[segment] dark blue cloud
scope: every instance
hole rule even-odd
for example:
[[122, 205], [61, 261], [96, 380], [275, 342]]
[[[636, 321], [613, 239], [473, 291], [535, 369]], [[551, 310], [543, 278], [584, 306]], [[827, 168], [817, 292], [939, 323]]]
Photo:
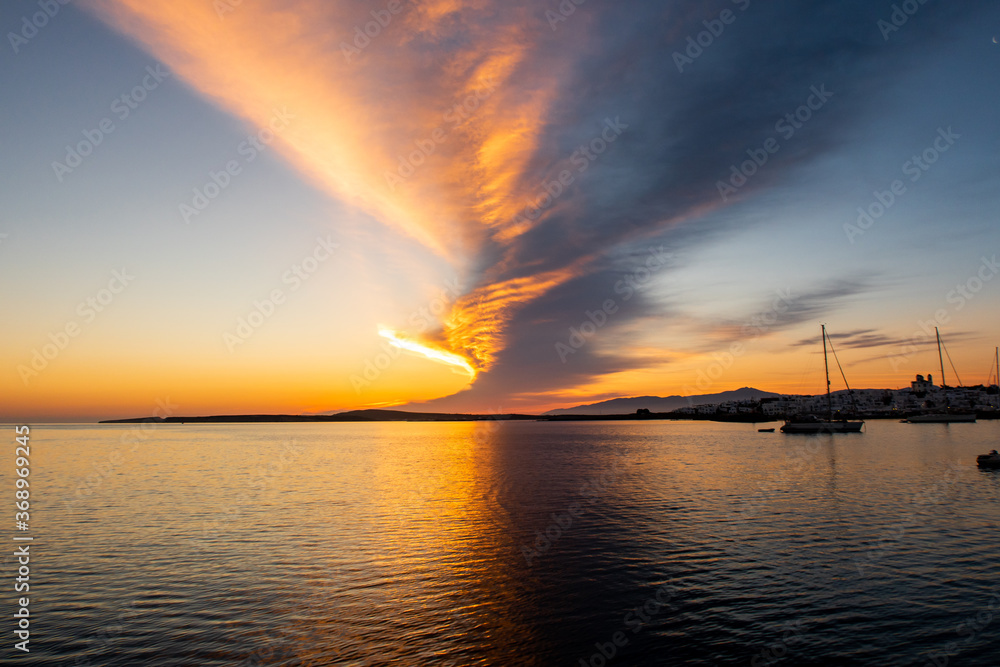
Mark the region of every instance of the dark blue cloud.
[[[927, 3], [886, 39], [879, 21], [892, 18], [893, 2], [753, 2], [585, 4], [537, 48], [535, 61], [524, 63], [525, 69], [544, 68], [548, 59], [570, 50], [580, 53], [547, 122], [545, 136], [520, 186], [528, 191], [556, 178], [578, 149], [599, 136], [608, 118], [629, 125], [574, 181], [536, 225], [506, 250], [512, 269], [491, 279], [505, 279], [569, 266], [580, 259], [619, 249], [661, 244], [674, 249], [706, 244], [741, 221], [714, 213], [786, 182], [802, 167], [857, 139], [858, 119], [873, 112], [871, 98], [944, 49], [973, 25], [1000, 17], [1000, 11], [992, 2]], [[457, 398], [434, 402], [435, 407], [472, 404], [478, 396], [569, 388], [599, 375], [643, 366], [646, 360], [585, 345], [564, 365], [552, 349], [622, 274], [634, 267], [620, 254], [616, 260], [596, 261], [589, 272], [541, 298], [514, 316], [497, 366]], [[846, 298], [879, 288], [876, 281], [844, 275], [828, 285], [810, 288], [785, 316], [783, 327], [814, 320]], [[640, 295], [617, 314], [608, 331], [624, 328], [631, 320], [656, 316], [669, 325], [669, 309]], [[717, 184], [769, 145], [766, 162], [723, 200]], [[732, 20], [702, 51], [685, 49], [719, 17], [724, 9]], [[874, 336], [851, 341], [860, 346], [888, 339]]]

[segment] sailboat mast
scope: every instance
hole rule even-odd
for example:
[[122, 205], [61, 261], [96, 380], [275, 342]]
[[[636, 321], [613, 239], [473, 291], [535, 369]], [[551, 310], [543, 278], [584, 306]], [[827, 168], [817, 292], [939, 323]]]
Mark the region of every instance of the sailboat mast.
[[941, 342], [939, 332], [937, 327], [935, 327], [940, 366], [941, 374], [941, 385], [942, 389], [946, 389], [945, 375], [944, 371], [943, 360], [941, 349]]
[[998, 398], [998, 408], [1000, 408], [1000, 346], [995, 349], [995, 358], [997, 374]]
[[824, 361], [826, 381], [826, 390], [828, 409], [828, 420], [832, 420], [832, 401], [830, 391], [830, 386], [827, 347], [826, 342], [825, 324], [821, 325], [822, 330]]

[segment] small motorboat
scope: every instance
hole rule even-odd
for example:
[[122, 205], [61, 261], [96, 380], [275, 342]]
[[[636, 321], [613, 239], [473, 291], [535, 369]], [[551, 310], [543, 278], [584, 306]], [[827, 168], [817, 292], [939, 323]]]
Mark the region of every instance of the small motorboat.
[[772, 433], [776, 430], [773, 428], [762, 428], [757, 430], [759, 431], [757, 432], [764, 433]]
[[989, 454], [979, 455], [977, 458], [977, 465], [981, 468], [1000, 468], [1000, 454], [994, 449]]

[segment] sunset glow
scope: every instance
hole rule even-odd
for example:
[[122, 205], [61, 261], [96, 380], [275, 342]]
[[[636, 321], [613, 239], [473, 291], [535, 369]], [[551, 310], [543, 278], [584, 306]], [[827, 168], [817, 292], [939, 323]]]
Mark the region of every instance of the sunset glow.
[[695, 5], [643, 5], [634, 11], [587, 3], [564, 15], [543, 3], [272, 0], [249, 2], [86, 0], [65, 7], [5, 62], [12, 100], [0, 245], [4, 306], [16, 319], [0, 354], [9, 375], [0, 396], [11, 415], [92, 418], [142, 413], [167, 395], [193, 412], [330, 412], [389, 405], [436, 411], [484, 411], [499, 403], [525, 413], [614, 396], [707, 393], [747, 386], [773, 391], [812, 393], [823, 389], [815, 364], [819, 321], [828, 323], [854, 386], [899, 387], [938, 364], [925, 332], [939, 326], [964, 382], [984, 382], [997, 338], [997, 153], [986, 150], [999, 132], [990, 114], [996, 89], [980, 64], [997, 56], [996, 45], [963, 10], [940, 10], [955, 40], [913, 47], [935, 22], [910, 22], [905, 33], [882, 35], [875, 7], [869, 25], [846, 41], [825, 37], [840, 66], [793, 42], [761, 46], [753, 40], [781, 10], [733, 3], [733, 23], [709, 47], [688, 45], [714, 19]]
[[1000, 462], [1000, 84], [1000, 2], [907, 0], [631, 0], [9, 0], [0, 3], [0, 422], [9, 433], [0, 489], [8, 504], [11, 654], [27, 665], [572, 665], [606, 667], [646, 664], [1000, 664], [1000, 638], [982, 612], [999, 604], [995, 540]]
[[413, 340], [409, 340], [388, 329], [383, 328], [379, 330], [379, 335], [388, 340], [395, 347], [415, 353], [428, 359], [461, 369], [468, 373], [471, 379], [475, 379], [476, 371], [466, 358]]

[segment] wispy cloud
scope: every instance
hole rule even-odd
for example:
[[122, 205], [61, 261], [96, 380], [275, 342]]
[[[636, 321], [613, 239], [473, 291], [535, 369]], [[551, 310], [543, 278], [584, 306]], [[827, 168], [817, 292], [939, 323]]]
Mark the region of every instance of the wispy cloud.
[[[540, 4], [494, 0], [409, 2], [361, 48], [347, 56], [358, 28], [372, 20], [371, 4], [351, 1], [269, 0], [241, 3], [220, 19], [210, 1], [182, 0], [165, 5], [131, 0], [87, 0], [90, 10], [139, 42], [200, 93], [247, 122], [263, 126], [276, 107], [287, 108], [297, 119], [274, 143], [290, 164], [334, 197], [356, 206], [393, 230], [417, 240], [467, 278], [468, 289], [427, 340], [469, 359], [481, 372], [475, 385], [514, 391], [552, 391], [649, 362], [640, 354], [582, 350], [574, 367], [553, 375], [552, 341], [593, 302], [594, 294], [612, 285], [628, 251], [660, 240], [673, 247], [700, 243], [728, 224], [712, 217], [724, 207], [715, 185], [731, 164], [774, 132], [775, 119], [803, 104], [813, 85], [825, 85], [834, 95], [822, 118], [781, 149], [735, 199], [753, 197], [845, 140], [854, 116], [865, 108], [865, 94], [907, 66], [906, 55], [965, 10], [948, 6], [907, 28], [908, 34], [890, 54], [875, 26], [880, 11], [859, 0], [843, 3], [753, 4], [704, 56], [681, 75], [667, 54], [683, 48], [685, 36], [728, 3], [675, 3], [587, 4], [553, 32]], [[872, 288], [863, 281], [843, 279], [797, 298], [783, 320], [785, 327], [816, 318], [843, 300]], [[621, 330], [653, 313], [654, 305], [639, 297], [626, 306], [614, 325]], [[865, 67], [870, 61], [895, 57], [896, 69]], [[855, 342], [876, 344], [873, 332]]]

